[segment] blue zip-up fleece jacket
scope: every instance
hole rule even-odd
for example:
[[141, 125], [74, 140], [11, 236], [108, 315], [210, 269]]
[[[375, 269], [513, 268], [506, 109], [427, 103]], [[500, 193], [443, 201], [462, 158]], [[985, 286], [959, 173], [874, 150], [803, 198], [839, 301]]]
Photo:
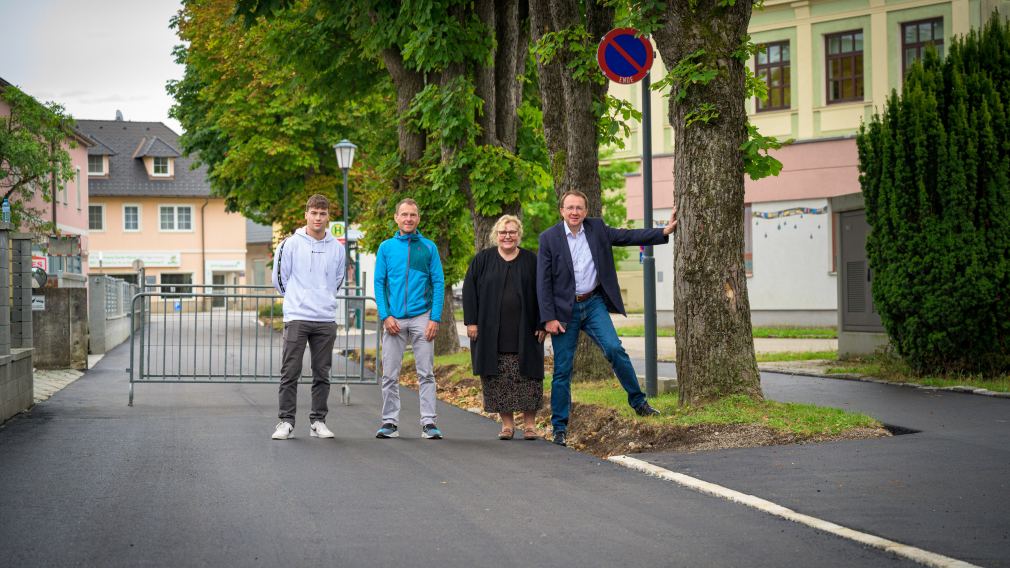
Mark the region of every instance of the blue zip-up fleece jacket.
[[336, 318], [336, 295], [345, 277], [345, 254], [343, 246], [327, 231], [323, 240], [318, 240], [307, 234], [304, 228], [299, 228], [294, 234], [283, 241], [275, 253], [273, 273], [274, 287], [284, 296], [283, 322], [298, 321], [334, 322]]
[[444, 276], [437, 246], [418, 232], [403, 235], [398, 231], [393, 237], [381, 243], [377, 252], [375, 271], [375, 292], [380, 323], [390, 316], [400, 319], [418, 316], [430, 310], [430, 321], [440, 322], [444, 296]]

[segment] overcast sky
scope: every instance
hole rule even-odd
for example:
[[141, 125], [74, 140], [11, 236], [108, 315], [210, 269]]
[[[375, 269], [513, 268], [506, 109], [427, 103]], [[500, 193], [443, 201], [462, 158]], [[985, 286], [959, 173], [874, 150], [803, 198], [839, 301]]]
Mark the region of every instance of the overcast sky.
[[179, 41], [169, 26], [170, 20], [182, 6], [180, 0], [0, 0], [0, 76], [38, 100], [59, 102], [76, 119], [114, 119], [116, 110], [121, 110], [127, 121], [161, 121], [179, 133], [179, 124], [167, 116], [172, 100], [164, 88], [168, 80], [181, 78], [183, 69], [173, 61], [172, 50]]

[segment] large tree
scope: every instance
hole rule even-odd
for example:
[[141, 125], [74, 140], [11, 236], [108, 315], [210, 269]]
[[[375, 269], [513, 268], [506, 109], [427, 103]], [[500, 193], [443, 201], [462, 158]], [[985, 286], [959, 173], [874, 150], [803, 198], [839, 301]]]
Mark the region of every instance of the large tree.
[[675, 317], [680, 404], [693, 405], [735, 394], [761, 398], [760, 378], [754, 353], [749, 301], [742, 255], [744, 236], [741, 220], [744, 204], [744, 172], [759, 176], [777, 172], [774, 161], [758, 155], [758, 146], [775, 147], [775, 141], [759, 136], [748, 120], [743, 102], [755, 85], [745, 63], [754, 51], [747, 32], [754, 2], [750, 0], [671, 0], [659, 12], [653, 13], [656, 45], [669, 70], [664, 86], [670, 89], [669, 119], [674, 131], [674, 180], [679, 224], [675, 239]]
[[[602, 0], [546, 0], [531, 4], [530, 16], [537, 64], [539, 92], [543, 117], [543, 132], [548, 152], [555, 195], [550, 207], [554, 222], [558, 221], [558, 198], [569, 190], [580, 190], [588, 196], [588, 216], [603, 217], [604, 195], [599, 171], [601, 146], [610, 143], [620, 143], [621, 115], [640, 117], [631, 107], [630, 103], [608, 96], [608, 82], [598, 68], [595, 58], [596, 47], [599, 41], [614, 24], [614, 8]], [[604, 379], [613, 375], [601, 350], [582, 332], [576, 351], [573, 376], [581, 380]]]

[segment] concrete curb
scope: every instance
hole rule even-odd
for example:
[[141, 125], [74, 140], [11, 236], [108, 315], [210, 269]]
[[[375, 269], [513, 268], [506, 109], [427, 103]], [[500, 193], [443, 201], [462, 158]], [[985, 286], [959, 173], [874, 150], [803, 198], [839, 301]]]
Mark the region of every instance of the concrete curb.
[[771, 367], [763, 367], [759, 364], [759, 371], [798, 376], [807, 376], [821, 378], [845, 380], [898, 386], [928, 391], [952, 392], [1000, 398], [1010, 398], [1010, 392], [997, 392], [986, 389], [964, 386], [938, 387], [908, 383], [893, 382], [866, 376], [844, 373], [830, 374]]

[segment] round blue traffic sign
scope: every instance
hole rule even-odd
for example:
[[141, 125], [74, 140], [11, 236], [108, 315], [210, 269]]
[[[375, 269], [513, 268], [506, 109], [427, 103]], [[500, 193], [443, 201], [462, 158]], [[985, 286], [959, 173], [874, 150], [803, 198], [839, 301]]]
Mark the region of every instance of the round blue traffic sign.
[[654, 54], [650, 41], [633, 28], [620, 28], [609, 31], [599, 45], [597, 55], [598, 64], [603, 73], [611, 80], [623, 84], [630, 84], [641, 80], [649, 71], [653, 62]]

